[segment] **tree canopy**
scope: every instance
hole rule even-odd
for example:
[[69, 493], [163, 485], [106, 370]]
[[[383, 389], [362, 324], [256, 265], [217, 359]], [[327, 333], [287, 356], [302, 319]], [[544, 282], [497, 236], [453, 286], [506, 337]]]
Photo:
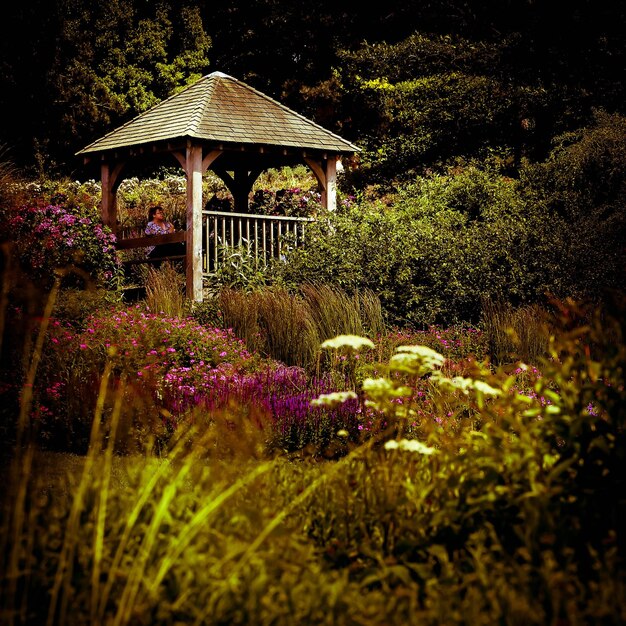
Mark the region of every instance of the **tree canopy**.
[[469, 4], [466, 0], [392, 1], [365, 10], [351, 1], [232, 0], [228, 2], [117, 0], [96, 4], [81, 0], [34, 1], [12, 4], [5, 9], [6, 34], [0, 41], [0, 142], [19, 164], [40, 172], [71, 172], [80, 165], [72, 158], [76, 150], [208, 72], [221, 70], [276, 98], [328, 128], [365, 147], [363, 155], [370, 177], [388, 176], [390, 171], [418, 172], [454, 160], [498, 152], [517, 169], [523, 157], [540, 160], [551, 151], [551, 138], [587, 124], [597, 109], [624, 114], [624, 88], [626, 8], [618, 2], [577, 0], [567, 4], [505, 0]]

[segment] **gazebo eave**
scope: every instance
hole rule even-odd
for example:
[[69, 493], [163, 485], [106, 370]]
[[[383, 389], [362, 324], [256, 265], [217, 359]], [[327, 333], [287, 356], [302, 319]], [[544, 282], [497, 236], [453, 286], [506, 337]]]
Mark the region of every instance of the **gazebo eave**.
[[197, 143], [202, 146], [203, 155], [216, 151], [220, 151], [219, 164], [220, 168], [230, 170], [236, 167], [246, 166], [265, 169], [293, 165], [301, 163], [306, 165], [306, 159], [324, 160], [330, 158], [341, 158], [346, 153], [311, 147], [289, 146], [278, 146], [267, 144], [252, 144], [221, 142], [202, 140], [195, 140], [191, 138], [175, 138], [166, 140], [123, 146], [102, 150], [97, 150], [83, 154], [83, 161], [85, 165], [104, 162], [115, 163], [125, 162], [131, 159], [161, 155], [184, 153], [189, 142]]

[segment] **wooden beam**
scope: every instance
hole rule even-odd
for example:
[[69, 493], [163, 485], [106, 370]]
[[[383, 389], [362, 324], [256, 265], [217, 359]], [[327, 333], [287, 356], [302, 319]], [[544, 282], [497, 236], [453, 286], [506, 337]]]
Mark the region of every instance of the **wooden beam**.
[[184, 171], [186, 170], [186, 154], [182, 152], [178, 151], [172, 151], [171, 153], [173, 157], [177, 160]]
[[316, 177], [317, 180], [322, 191], [326, 190], [326, 180], [325, 171], [323, 168], [321, 163], [311, 158], [304, 158], [305, 163], [309, 167]]
[[111, 172], [109, 163], [105, 162], [101, 164], [101, 218], [103, 223], [111, 228], [114, 233], [116, 230], [116, 199], [111, 180]]
[[221, 178], [233, 197], [234, 207], [234, 211], [247, 214], [249, 211], [249, 204], [248, 197], [254, 183], [263, 170], [259, 168], [249, 170], [241, 168], [233, 171], [232, 177], [227, 170], [220, 168], [214, 168], [213, 171]]
[[318, 181], [321, 192], [321, 201], [323, 206], [330, 211], [336, 211], [336, 184], [337, 162], [338, 156], [334, 155], [329, 158], [318, 161], [308, 157], [304, 157], [305, 162], [315, 175]]
[[222, 154], [223, 150], [219, 149], [220, 150], [213, 150], [204, 157], [202, 161], [202, 173], [206, 172], [211, 166], [216, 159]]
[[126, 238], [117, 240], [115, 246], [117, 250], [125, 250], [134, 249], [140, 247], [146, 247], [170, 243], [186, 242], [186, 231], [182, 230], [173, 233], [169, 233], [161, 235], [147, 235], [140, 237]]
[[213, 172], [223, 181], [225, 185], [234, 197], [236, 190], [236, 186], [235, 182], [234, 177], [230, 175], [227, 171], [221, 168], [213, 168]]
[[126, 165], [126, 161], [121, 161], [114, 166], [112, 173], [112, 188], [116, 194], [119, 187], [123, 179], [121, 175], [122, 171]]

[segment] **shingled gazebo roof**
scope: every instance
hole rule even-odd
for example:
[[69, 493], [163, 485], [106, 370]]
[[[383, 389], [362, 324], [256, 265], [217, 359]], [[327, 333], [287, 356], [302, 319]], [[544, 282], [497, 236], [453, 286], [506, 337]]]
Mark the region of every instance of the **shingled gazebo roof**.
[[205, 76], [192, 85], [166, 99], [147, 111], [80, 150], [77, 154], [87, 157], [93, 154], [188, 138], [225, 147], [267, 146], [301, 150], [324, 151], [340, 154], [351, 154], [359, 150], [356, 146], [244, 83], [221, 72], [214, 72]]

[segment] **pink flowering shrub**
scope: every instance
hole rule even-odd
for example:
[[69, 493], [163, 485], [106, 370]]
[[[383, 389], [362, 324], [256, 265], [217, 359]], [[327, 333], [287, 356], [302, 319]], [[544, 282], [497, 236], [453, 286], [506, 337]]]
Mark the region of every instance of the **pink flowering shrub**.
[[232, 413], [255, 414], [272, 426], [266, 438], [269, 446], [295, 450], [311, 443], [323, 447], [338, 429], [346, 428], [357, 435], [355, 415], [359, 407], [347, 404], [334, 411], [310, 407], [310, 400], [331, 389], [328, 380], [309, 380], [302, 369], [263, 359], [248, 352], [242, 340], [235, 337], [231, 329], [207, 328], [191, 318], [183, 319], [158, 316], [139, 305], [124, 309], [114, 309], [88, 317], [80, 330], [58, 320], [52, 321], [39, 379], [34, 415], [42, 436], [50, 447], [82, 446], [86, 443], [100, 388], [99, 379], [107, 361], [112, 364], [111, 384], [115, 389], [123, 376], [126, 380], [128, 400], [124, 410], [133, 413], [135, 439], [156, 435], [162, 444], [176, 429], [191, 419], [211, 420], [216, 416]]
[[159, 364], [164, 367], [190, 367], [215, 366], [227, 362], [237, 369], [256, 363], [257, 359], [247, 351], [242, 341], [234, 336], [231, 330], [206, 328], [191, 318], [167, 317], [151, 313], [140, 305], [121, 310], [113, 310], [110, 315], [97, 315], [88, 320], [86, 330], [81, 337], [81, 349], [97, 350], [102, 357], [113, 348], [121, 367], [129, 371], [139, 371], [146, 361]]
[[68, 433], [73, 433], [73, 439], [84, 439], [94, 414], [94, 409], [99, 392], [99, 380], [108, 361], [112, 367], [112, 384], [117, 384], [123, 376], [142, 402], [163, 408], [164, 390], [176, 373], [185, 372], [185, 376], [179, 376], [179, 387], [192, 386], [203, 370], [210, 370], [222, 366], [237, 371], [255, 370], [259, 362], [229, 330], [209, 329], [190, 319], [169, 318], [152, 314], [139, 305], [124, 309], [113, 308], [88, 317], [78, 330], [68, 323], [53, 319], [44, 352], [39, 380], [36, 411], [43, 436], [51, 441], [61, 432], [61, 446]]
[[292, 451], [311, 445], [318, 449], [326, 448], [339, 430], [346, 430], [351, 441], [358, 440], [362, 427], [361, 408], [357, 400], [334, 408], [311, 406], [311, 400], [335, 387], [339, 377], [309, 378], [303, 368], [291, 367], [251, 354], [230, 329], [209, 328], [192, 319], [169, 318], [155, 315], [138, 305], [120, 310], [114, 308], [87, 318], [79, 329], [59, 320], [52, 320], [38, 379], [33, 417], [43, 439], [49, 447], [84, 448], [100, 391], [100, 378], [107, 362], [112, 366], [110, 385], [114, 390], [125, 380], [127, 399], [124, 404], [124, 411], [131, 414], [133, 436], [139, 443], [147, 436], [156, 436], [162, 444], [179, 427], [192, 420], [224, 419], [224, 415], [257, 415], [259, 421], [271, 426], [264, 437], [269, 448]]
[[108, 227], [102, 225], [96, 209], [89, 204], [75, 205], [71, 208], [53, 204], [31, 205], [8, 210], [4, 219], [8, 224], [9, 234], [15, 245], [15, 250], [25, 271], [34, 278], [47, 284], [51, 282], [56, 269], [75, 268], [65, 279], [64, 285], [84, 284], [85, 277], [103, 285], [112, 287], [116, 286], [121, 270], [114, 246], [115, 236]]

